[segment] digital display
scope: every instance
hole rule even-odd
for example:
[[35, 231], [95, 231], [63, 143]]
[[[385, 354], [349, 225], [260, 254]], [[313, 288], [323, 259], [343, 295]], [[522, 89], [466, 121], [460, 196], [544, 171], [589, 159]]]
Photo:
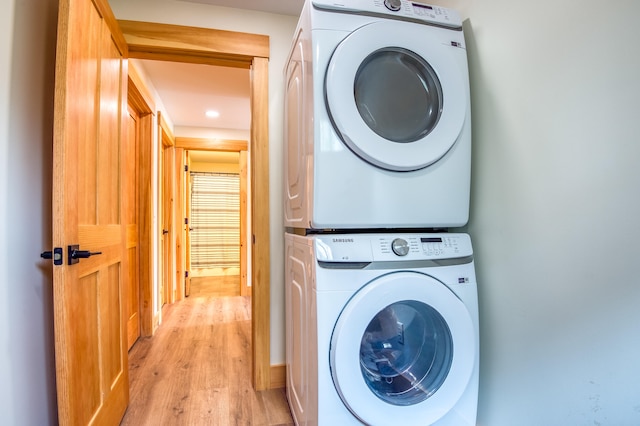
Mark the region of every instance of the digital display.
[[442, 238], [436, 237], [422, 237], [421, 240], [422, 243], [442, 243]]
[[428, 10], [433, 10], [433, 7], [425, 4], [416, 3], [412, 3], [414, 7], [419, 8], [425, 9]]

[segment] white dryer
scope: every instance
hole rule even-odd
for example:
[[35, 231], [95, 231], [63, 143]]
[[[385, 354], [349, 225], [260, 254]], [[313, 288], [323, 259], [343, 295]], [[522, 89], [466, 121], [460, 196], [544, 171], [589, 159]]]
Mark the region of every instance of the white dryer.
[[306, 236], [286, 234], [287, 396], [296, 425], [421, 425], [456, 426], [475, 425], [478, 393], [479, 348], [477, 290], [471, 241], [467, 234], [341, 234]]
[[467, 222], [469, 209], [471, 142], [469, 81], [465, 42], [460, 19], [455, 11], [406, 0], [306, 0], [286, 67], [284, 177], [285, 227], [308, 229], [399, 228], [439, 228], [461, 226]]

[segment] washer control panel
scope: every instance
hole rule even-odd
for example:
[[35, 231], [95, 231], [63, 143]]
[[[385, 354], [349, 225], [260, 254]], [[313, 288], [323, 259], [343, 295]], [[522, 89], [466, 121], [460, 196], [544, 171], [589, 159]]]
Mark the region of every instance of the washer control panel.
[[434, 233], [432, 234], [359, 234], [337, 235], [319, 235], [315, 237], [317, 259], [321, 261], [342, 262], [402, 261], [448, 259], [465, 257], [473, 254], [470, 238], [467, 234], [449, 233]]
[[380, 257], [389, 257], [388, 255], [393, 254], [398, 257], [410, 259], [454, 258], [471, 253], [462, 254], [468, 250], [462, 250], [465, 244], [460, 241], [461, 239], [458, 235], [454, 234], [449, 235], [445, 234], [439, 234], [437, 235], [420, 235], [397, 237], [392, 239], [380, 237], [378, 242], [379, 246], [373, 250], [375, 259], [380, 261]]
[[376, 16], [381, 14], [390, 18], [401, 19], [435, 24], [446, 27], [460, 29], [462, 25], [462, 21], [458, 13], [454, 10], [427, 4], [420, 1], [402, 0], [312, 0], [313, 6], [318, 9], [333, 11]]

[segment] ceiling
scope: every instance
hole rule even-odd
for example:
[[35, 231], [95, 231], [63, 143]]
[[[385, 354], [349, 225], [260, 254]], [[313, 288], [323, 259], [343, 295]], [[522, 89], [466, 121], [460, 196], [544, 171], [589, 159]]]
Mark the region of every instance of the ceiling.
[[[174, 126], [183, 127], [215, 128], [248, 131], [250, 127], [250, 81], [249, 70], [216, 66], [146, 60], [132, 60], [133, 64], [143, 69], [154, 86]], [[295, 16], [299, 16], [304, 0], [179, 0], [191, 2]], [[218, 118], [209, 118], [205, 114], [209, 109], [219, 112]]]
[[[152, 82], [174, 126], [188, 127], [217, 128], [239, 130], [248, 130], [250, 126], [250, 77], [248, 69], [243, 69], [196, 64], [147, 60], [132, 60], [136, 66], [141, 66], [146, 74]], [[210, 118], [205, 113], [210, 110], [219, 112], [219, 116]]]
[[241, 9], [253, 10], [272, 13], [295, 16], [299, 16], [303, 6], [304, 0], [180, 0], [190, 2]]

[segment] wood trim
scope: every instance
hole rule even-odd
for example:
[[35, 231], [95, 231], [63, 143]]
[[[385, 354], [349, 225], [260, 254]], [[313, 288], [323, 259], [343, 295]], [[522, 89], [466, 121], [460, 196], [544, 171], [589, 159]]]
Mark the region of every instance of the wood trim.
[[141, 113], [147, 114], [152, 113], [156, 110], [154, 97], [151, 94], [137, 68], [131, 61], [128, 61], [128, 72], [129, 88], [135, 87], [135, 93], [129, 95], [129, 102]]
[[184, 217], [185, 193], [184, 195], [185, 185], [184, 156], [184, 149], [176, 147], [175, 152], [175, 210], [174, 224], [175, 238], [175, 262], [176, 268], [175, 272], [176, 280], [176, 302], [185, 299], [185, 268], [184, 257], [185, 253], [184, 244]]
[[215, 139], [179, 137], [175, 137], [175, 143], [177, 148], [183, 148], [191, 150], [218, 151], [235, 152], [248, 151], [248, 142], [244, 140]]
[[202, 63], [243, 68], [249, 68], [254, 57], [269, 58], [269, 36], [212, 29], [190, 27], [175, 25], [123, 20], [118, 20], [119, 24], [129, 48], [129, 57], [143, 59], [170, 61]]
[[[189, 296], [191, 291], [191, 248], [190, 223], [185, 226], [185, 268], [186, 272], [185, 283], [185, 297]], [[187, 219], [191, 217], [191, 178], [190, 173], [186, 172], [185, 175], [185, 196], [184, 215]], [[185, 149], [185, 157], [184, 159], [187, 170], [191, 170], [191, 163], [189, 151]]]
[[270, 251], [269, 178], [269, 150], [268, 117], [266, 106], [268, 102], [268, 60], [264, 58], [254, 58], [252, 69], [251, 94], [251, 107], [252, 113], [250, 149], [251, 157], [251, 199], [253, 243], [252, 254], [252, 329], [254, 385], [258, 391], [270, 387]]
[[154, 263], [152, 249], [152, 208], [153, 204], [152, 193], [152, 171], [153, 133], [153, 106], [148, 103], [149, 99], [144, 95], [146, 88], [135, 72], [129, 66], [128, 91], [128, 100], [132, 108], [139, 113], [139, 139], [137, 164], [138, 168], [138, 237], [139, 259], [140, 309], [140, 328], [141, 336], [151, 336], [154, 330], [153, 313], [153, 277]]
[[124, 58], [128, 58], [128, 44], [126, 40], [107, 0], [92, 0], [98, 12], [104, 20], [108, 27], [111, 33], [111, 37], [116, 47], [117, 47]]
[[[252, 122], [250, 156], [252, 207], [252, 229], [256, 241], [252, 247], [252, 269], [251, 273], [252, 291], [253, 382], [255, 390], [264, 390], [270, 386], [270, 274], [269, 193], [268, 189], [269, 177], [269, 149], [268, 126], [269, 117], [268, 76], [269, 36], [259, 36], [261, 40], [261, 52], [255, 53], [249, 62], [253, 64], [252, 71], [251, 99], [252, 103]], [[149, 23], [118, 21], [130, 46], [129, 57], [134, 58], [165, 60], [206, 64], [225, 63], [229, 66], [244, 66], [248, 54], [242, 47], [243, 42], [234, 42], [235, 37], [246, 42], [246, 34], [230, 32], [219, 52], [207, 46], [210, 42], [211, 30], [198, 31], [197, 38], [190, 27], [171, 26], [172, 33], [157, 32], [141, 37], [135, 31]], [[190, 48], [175, 46], [192, 36]], [[218, 44], [223, 44], [223, 40], [217, 39]]]
[[247, 196], [249, 191], [248, 184], [248, 153], [246, 150], [240, 152], [239, 164], [240, 168], [240, 294], [243, 296], [251, 296], [251, 287], [247, 285], [248, 258], [247, 245], [248, 232], [247, 225], [250, 219], [248, 216]]
[[[160, 110], [157, 114], [159, 160], [158, 171], [158, 180], [160, 211], [159, 229], [160, 243], [160, 250], [162, 259], [161, 276], [163, 287], [163, 302], [168, 304], [176, 302], [177, 284], [175, 278], [176, 237], [175, 220], [176, 207], [175, 198], [176, 187], [175, 152], [175, 138]], [[169, 231], [165, 236], [164, 230]]]
[[172, 131], [169, 126], [166, 120], [159, 110], [157, 114], [158, 118], [158, 127], [161, 142], [163, 147], [175, 146], [175, 138]]
[[286, 364], [279, 364], [277, 365], [272, 365], [270, 371], [270, 375], [271, 377], [269, 389], [273, 389], [286, 388]]

